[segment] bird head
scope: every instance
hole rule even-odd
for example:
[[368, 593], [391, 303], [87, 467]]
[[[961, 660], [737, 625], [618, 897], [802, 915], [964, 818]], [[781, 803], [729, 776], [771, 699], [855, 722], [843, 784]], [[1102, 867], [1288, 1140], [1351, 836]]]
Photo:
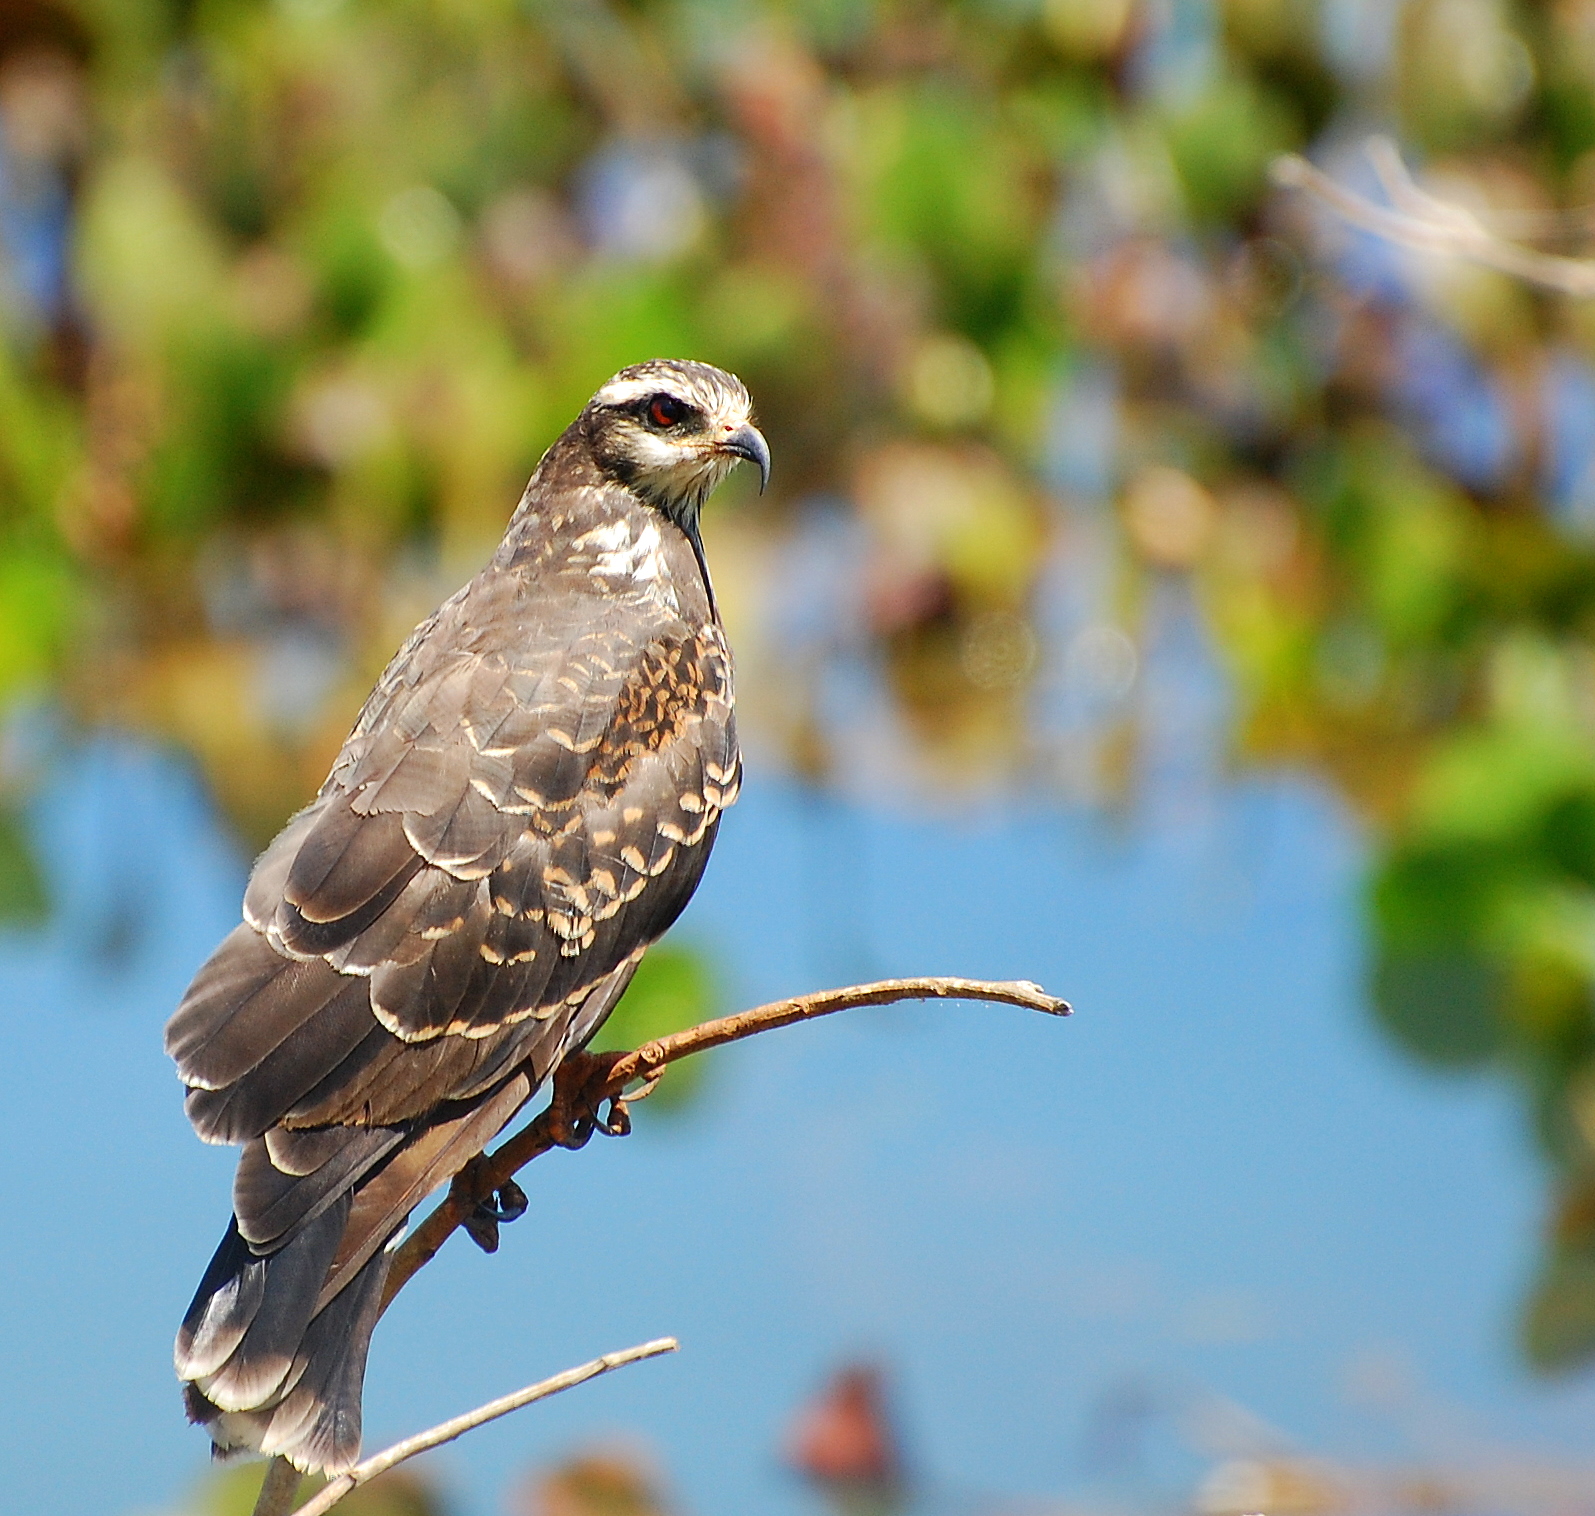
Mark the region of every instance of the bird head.
[[624, 369], [599, 389], [587, 406], [583, 418], [592, 453], [601, 470], [686, 528], [692, 528], [703, 501], [741, 459], [758, 466], [762, 491], [771, 471], [768, 444], [751, 421], [751, 400], [737, 377], [706, 364], [683, 360], [654, 360]]

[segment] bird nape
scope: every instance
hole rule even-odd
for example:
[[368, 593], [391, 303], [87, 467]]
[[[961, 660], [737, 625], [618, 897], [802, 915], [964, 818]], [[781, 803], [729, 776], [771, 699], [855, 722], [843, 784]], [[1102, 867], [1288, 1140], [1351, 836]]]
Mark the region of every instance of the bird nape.
[[699, 883], [719, 823], [740, 785], [730, 657], [704, 562], [697, 517], [705, 496], [744, 458], [768, 478], [769, 454], [739, 380], [706, 364], [660, 360], [625, 369], [603, 386], [541, 460], [490, 564], [416, 629], [377, 682], [316, 799], [290, 821], [254, 865], [240, 923], [200, 970], [165, 1031], [195, 1129], [206, 1142], [241, 1144], [230, 1225], [181, 1324], [174, 1355], [191, 1419], [207, 1426], [218, 1454], [244, 1448], [284, 1456], [303, 1470], [343, 1471], [359, 1457], [364, 1366], [392, 1249], [413, 1207], [484, 1148], [567, 1055], [592, 1038], [624, 991], [643, 953], [675, 920]]

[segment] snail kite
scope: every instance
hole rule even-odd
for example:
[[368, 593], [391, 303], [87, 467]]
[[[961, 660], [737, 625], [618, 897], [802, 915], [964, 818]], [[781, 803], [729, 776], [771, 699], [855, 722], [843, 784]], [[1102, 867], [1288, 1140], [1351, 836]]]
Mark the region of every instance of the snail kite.
[[730, 654], [716, 611], [697, 525], [702, 501], [741, 458], [768, 474], [769, 454], [740, 381], [706, 364], [657, 360], [624, 370], [602, 387], [542, 459], [489, 565], [415, 630], [379, 680], [314, 802], [292, 819], [253, 867], [239, 924], [201, 969], [165, 1031], [195, 1130], [208, 1142], [242, 1145], [230, 1224], [178, 1333], [175, 1358], [191, 1417], [207, 1425], [218, 1453], [247, 1448], [285, 1456], [303, 1470], [342, 1471], [359, 1456], [363, 1370], [393, 1243], [415, 1204], [485, 1147], [569, 1052], [589, 1041], [622, 994], [645, 949], [675, 921], [700, 880], [719, 822], [740, 784]]

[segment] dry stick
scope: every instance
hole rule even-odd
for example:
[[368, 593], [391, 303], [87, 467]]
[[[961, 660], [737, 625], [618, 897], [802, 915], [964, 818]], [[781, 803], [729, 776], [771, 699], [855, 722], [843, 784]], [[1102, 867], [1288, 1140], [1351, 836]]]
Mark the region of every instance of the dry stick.
[[[889, 1004], [910, 999], [961, 999], [1002, 1003], [1062, 1016], [1072, 1012], [1067, 1003], [1027, 981], [997, 982], [945, 977], [920, 977], [882, 981], [785, 999], [650, 1041], [615, 1060], [599, 1085], [584, 1092], [591, 1109], [620, 1096], [633, 1080], [654, 1081], [669, 1064], [691, 1055], [770, 1030], [848, 1009]], [[490, 1155], [486, 1154], [459, 1174], [447, 1196], [397, 1251], [389, 1270], [383, 1298], [384, 1310], [411, 1277], [433, 1257], [452, 1232], [526, 1164], [560, 1144], [559, 1115], [552, 1105]]]
[[294, 1516], [322, 1516], [353, 1489], [415, 1455], [458, 1438], [465, 1433], [516, 1410], [624, 1366], [679, 1349], [677, 1340], [667, 1337], [604, 1356], [503, 1397], [400, 1441], [330, 1481], [307, 1503], [294, 1512]]
[[[622, 1096], [627, 1085], [639, 1079], [652, 1084], [669, 1064], [691, 1055], [770, 1030], [844, 1010], [914, 999], [960, 999], [1002, 1003], [1060, 1016], [1072, 1013], [1067, 1002], [1026, 981], [986, 981], [947, 977], [918, 977], [882, 981], [785, 999], [648, 1042], [633, 1052], [615, 1056], [596, 1082], [582, 1091], [590, 1111]], [[484, 1154], [457, 1175], [447, 1196], [397, 1251], [390, 1266], [381, 1306], [384, 1312], [400, 1290], [480, 1204], [502, 1187], [526, 1164], [561, 1143], [564, 1114], [551, 1106], [491, 1154]], [[272, 1462], [252, 1516], [288, 1516], [298, 1483], [297, 1472], [280, 1457]], [[309, 1516], [311, 1505], [294, 1516]]]
[[1275, 160], [1270, 171], [1277, 184], [1302, 189], [1322, 200], [1345, 221], [1401, 246], [1466, 259], [1538, 286], [1579, 298], [1595, 296], [1595, 261], [1546, 254], [1503, 239], [1490, 232], [1469, 210], [1429, 195], [1416, 186], [1393, 145], [1384, 139], [1371, 139], [1366, 149], [1396, 208], [1381, 205], [1340, 184], [1299, 155], [1285, 155]]

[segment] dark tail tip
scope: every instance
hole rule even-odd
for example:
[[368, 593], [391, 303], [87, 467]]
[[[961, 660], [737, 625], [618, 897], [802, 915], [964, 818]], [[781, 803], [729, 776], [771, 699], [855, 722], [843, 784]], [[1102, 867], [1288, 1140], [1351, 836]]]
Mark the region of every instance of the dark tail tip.
[[304, 1228], [285, 1248], [258, 1258], [232, 1226], [216, 1253], [178, 1335], [176, 1358], [189, 1420], [208, 1427], [218, 1457], [246, 1449], [284, 1457], [304, 1471], [336, 1474], [358, 1461], [361, 1439], [361, 1393], [370, 1339], [378, 1315], [390, 1254], [380, 1250], [320, 1311], [313, 1309], [344, 1228], [348, 1206], [345, 1200]]

